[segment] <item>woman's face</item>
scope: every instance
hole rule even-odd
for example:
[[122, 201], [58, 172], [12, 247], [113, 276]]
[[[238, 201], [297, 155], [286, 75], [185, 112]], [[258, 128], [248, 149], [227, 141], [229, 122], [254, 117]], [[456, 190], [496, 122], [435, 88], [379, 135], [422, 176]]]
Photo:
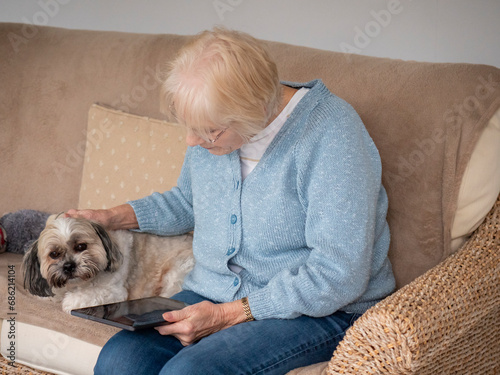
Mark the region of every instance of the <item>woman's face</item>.
[[218, 130], [210, 131], [210, 138], [213, 142], [204, 139], [193, 132], [188, 130], [186, 140], [187, 145], [191, 147], [200, 146], [208, 150], [211, 154], [220, 156], [228, 154], [240, 148], [244, 143], [244, 139], [230, 128], [223, 130]]

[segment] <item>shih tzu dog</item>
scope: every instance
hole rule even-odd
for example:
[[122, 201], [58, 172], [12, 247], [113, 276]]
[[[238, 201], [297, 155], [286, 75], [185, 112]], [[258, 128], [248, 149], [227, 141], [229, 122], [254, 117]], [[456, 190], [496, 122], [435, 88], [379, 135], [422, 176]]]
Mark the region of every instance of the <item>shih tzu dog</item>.
[[164, 237], [122, 230], [107, 231], [99, 224], [83, 219], [52, 215], [47, 221], [46, 227], [25, 255], [23, 260], [24, 280], [25, 287], [32, 294], [43, 297], [53, 297], [62, 303], [63, 310], [69, 313], [73, 309], [157, 295], [168, 297], [180, 291], [183, 278], [192, 268], [194, 264], [192, 253], [192, 235]]

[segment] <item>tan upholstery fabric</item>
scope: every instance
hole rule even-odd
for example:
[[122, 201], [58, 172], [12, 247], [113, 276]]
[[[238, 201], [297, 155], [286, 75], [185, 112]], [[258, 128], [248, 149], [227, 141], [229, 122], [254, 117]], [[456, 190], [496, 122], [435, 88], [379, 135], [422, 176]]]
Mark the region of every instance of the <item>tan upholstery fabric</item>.
[[69, 30], [38, 26], [28, 30], [24, 24], [0, 23], [0, 30], [0, 133], [0, 165], [2, 172], [0, 183], [0, 214], [26, 208], [57, 212], [76, 207], [78, 203], [86, 140], [87, 114], [92, 103], [103, 103], [124, 111], [162, 119], [159, 109], [159, 85], [157, 77], [163, 65], [187, 39], [182, 36], [127, 34], [110, 32]]
[[286, 374], [289, 375], [326, 375], [328, 366], [328, 362], [323, 362], [315, 364], [308, 366], [299, 368], [291, 371]]
[[185, 130], [178, 125], [144, 117], [129, 114], [94, 104], [89, 111], [87, 134], [87, 142], [80, 193], [79, 208], [109, 208], [131, 200], [140, 198], [155, 192], [163, 192], [170, 189], [175, 185], [181, 169], [187, 146], [185, 140]]

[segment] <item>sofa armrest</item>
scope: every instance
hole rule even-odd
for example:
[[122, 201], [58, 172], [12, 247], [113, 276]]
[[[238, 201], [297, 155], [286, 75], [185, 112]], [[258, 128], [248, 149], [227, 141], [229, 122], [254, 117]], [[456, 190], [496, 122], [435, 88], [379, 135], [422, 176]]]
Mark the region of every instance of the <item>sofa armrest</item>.
[[450, 374], [493, 373], [500, 370], [500, 286], [500, 195], [494, 206], [483, 223], [460, 250], [432, 269], [381, 302], [368, 311], [353, 325], [339, 345], [328, 365], [327, 374]]

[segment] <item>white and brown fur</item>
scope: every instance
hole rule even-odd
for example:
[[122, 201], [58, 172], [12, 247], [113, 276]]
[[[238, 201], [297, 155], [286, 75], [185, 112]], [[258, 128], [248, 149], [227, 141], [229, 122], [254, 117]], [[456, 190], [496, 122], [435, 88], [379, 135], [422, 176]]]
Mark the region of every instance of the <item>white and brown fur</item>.
[[23, 260], [24, 278], [24, 286], [34, 295], [54, 298], [62, 303], [63, 310], [69, 313], [73, 309], [157, 295], [168, 297], [180, 291], [183, 278], [192, 268], [194, 264], [192, 253], [192, 238], [190, 234], [171, 237], [163, 237], [123, 230], [107, 231], [99, 224], [81, 218], [69, 218], [53, 215], [49, 219], [39, 238], [26, 253]]

